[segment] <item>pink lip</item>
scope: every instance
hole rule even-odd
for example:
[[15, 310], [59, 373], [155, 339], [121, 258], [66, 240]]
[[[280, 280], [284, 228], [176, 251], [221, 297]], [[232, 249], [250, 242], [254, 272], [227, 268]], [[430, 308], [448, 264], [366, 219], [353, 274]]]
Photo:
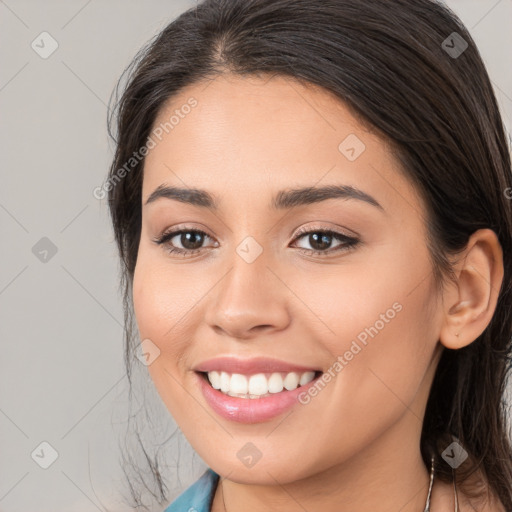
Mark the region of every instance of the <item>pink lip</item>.
[[228, 420], [246, 424], [263, 422], [271, 419], [281, 414], [291, 408], [294, 404], [298, 403], [298, 396], [307, 390], [310, 386], [314, 385], [320, 376], [307, 384], [290, 391], [283, 391], [274, 395], [266, 397], [254, 399], [248, 399], [229, 396], [213, 388], [201, 373], [195, 373], [199, 385], [205, 399], [212, 409], [219, 415]]
[[308, 371], [318, 371], [318, 368], [307, 367], [289, 363], [279, 360], [261, 357], [248, 359], [240, 359], [233, 357], [219, 357], [204, 361], [192, 369], [198, 372], [223, 371], [230, 373], [236, 373], [246, 375], [250, 375], [258, 373], [287, 372], [293, 372], [302, 373]]

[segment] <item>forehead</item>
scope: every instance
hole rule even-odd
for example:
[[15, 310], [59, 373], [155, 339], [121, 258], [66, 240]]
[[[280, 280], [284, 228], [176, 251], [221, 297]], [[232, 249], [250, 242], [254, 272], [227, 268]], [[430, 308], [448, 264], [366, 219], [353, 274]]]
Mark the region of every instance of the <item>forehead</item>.
[[269, 191], [291, 187], [337, 184], [341, 183], [379, 192], [383, 202], [418, 202], [419, 198], [402, 174], [386, 143], [357, 120], [345, 104], [328, 91], [311, 84], [304, 84], [283, 76], [266, 77], [223, 75], [209, 81], [197, 83], [182, 90], [165, 104], [155, 120], [152, 133], [158, 130], [159, 138], [153, 137], [156, 143], [145, 158], [143, 188], [143, 202], [161, 183], [207, 189], [217, 196], [225, 196], [228, 191], [234, 192], [238, 200], [252, 200], [268, 196]]

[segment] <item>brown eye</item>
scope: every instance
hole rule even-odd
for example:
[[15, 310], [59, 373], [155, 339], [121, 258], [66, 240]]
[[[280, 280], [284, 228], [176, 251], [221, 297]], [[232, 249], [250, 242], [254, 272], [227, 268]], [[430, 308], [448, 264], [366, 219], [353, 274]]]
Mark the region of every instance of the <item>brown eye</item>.
[[[311, 249], [304, 247], [298, 247], [302, 250], [312, 254], [322, 255], [344, 250], [354, 247], [359, 243], [358, 239], [330, 230], [315, 229], [315, 230], [304, 231], [300, 232], [300, 236], [296, 236], [296, 240], [303, 239], [310, 245]], [[333, 242], [337, 241], [340, 243], [331, 249]]]
[[204, 238], [204, 234], [197, 232], [187, 231], [189, 232], [183, 232], [175, 236], [179, 236], [179, 241], [183, 248], [187, 250], [194, 250], [200, 248], [203, 242]]
[[163, 245], [168, 253], [176, 253], [186, 255], [198, 252], [202, 249], [203, 244], [205, 240], [211, 237], [203, 231], [194, 229], [181, 229], [164, 233], [164, 235], [153, 241], [159, 245]]

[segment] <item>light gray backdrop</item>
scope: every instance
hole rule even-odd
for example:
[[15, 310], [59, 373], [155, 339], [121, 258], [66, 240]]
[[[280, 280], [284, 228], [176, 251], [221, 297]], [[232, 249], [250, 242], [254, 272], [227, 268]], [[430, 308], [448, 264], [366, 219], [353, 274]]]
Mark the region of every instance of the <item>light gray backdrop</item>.
[[[192, 0], [152, 0], [148, 1], [96, 0], [41, 1], [33, 0], [0, 0], [0, 86], [1, 174], [0, 205], [1, 249], [0, 274], [0, 333], [2, 345], [0, 360], [0, 512], [64, 512], [130, 509], [122, 504], [123, 476], [118, 461], [120, 451], [117, 445], [126, 412], [127, 386], [122, 358], [122, 307], [117, 291], [118, 264], [105, 201], [95, 200], [92, 190], [104, 181], [113, 152], [106, 133], [107, 102], [117, 79], [141, 45], [181, 12], [195, 4]], [[512, 0], [454, 0], [446, 2], [458, 13], [474, 37], [486, 62], [509, 132], [512, 118], [512, 67], [510, 61], [512, 42]], [[206, 467], [182, 436], [175, 436], [170, 443], [171, 460], [165, 474], [172, 499], [195, 480]], [[165, 409], [156, 402], [157, 423], [173, 432], [174, 426]]]

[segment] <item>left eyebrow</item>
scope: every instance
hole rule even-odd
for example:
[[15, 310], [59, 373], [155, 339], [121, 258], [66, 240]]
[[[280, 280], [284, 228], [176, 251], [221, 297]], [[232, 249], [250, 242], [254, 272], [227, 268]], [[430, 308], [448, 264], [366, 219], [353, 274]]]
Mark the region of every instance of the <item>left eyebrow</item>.
[[[353, 199], [363, 201], [384, 211], [384, 209], [375, 198], [363, 191], [352, 186], [346, 185], [329, 185], [321, 187], [308, 187], [292, 189], [288, 189], [280, 191], [271, 199], [271, 207], [274, 209], [289, 209], [304, 205], [316, 203], [335, 198], [344, 199]], [[171, 199], [216, 211], [219, 209], [218, 204], [214, 196], [205, 190], [194, 188], [184, 188], [168, 186], [162, 184], [155, 189], [146, 201], [145, 205], [149, 204], [160, 198], [164, 198]]]
[[287, 209], [303, 205], [316, 203], [330, 199], [338, 198], [343, 199], [354, 199], [363, 201], [384, 211], [384, 209], [376, 199], [372, 196], [363, 191], [352, 186], [344, 185], [329, 185], [321, 187], [308, 187], [295, 189], [291, 189], [280, 191], [272, 200], [272, 207], [276, 209]]

